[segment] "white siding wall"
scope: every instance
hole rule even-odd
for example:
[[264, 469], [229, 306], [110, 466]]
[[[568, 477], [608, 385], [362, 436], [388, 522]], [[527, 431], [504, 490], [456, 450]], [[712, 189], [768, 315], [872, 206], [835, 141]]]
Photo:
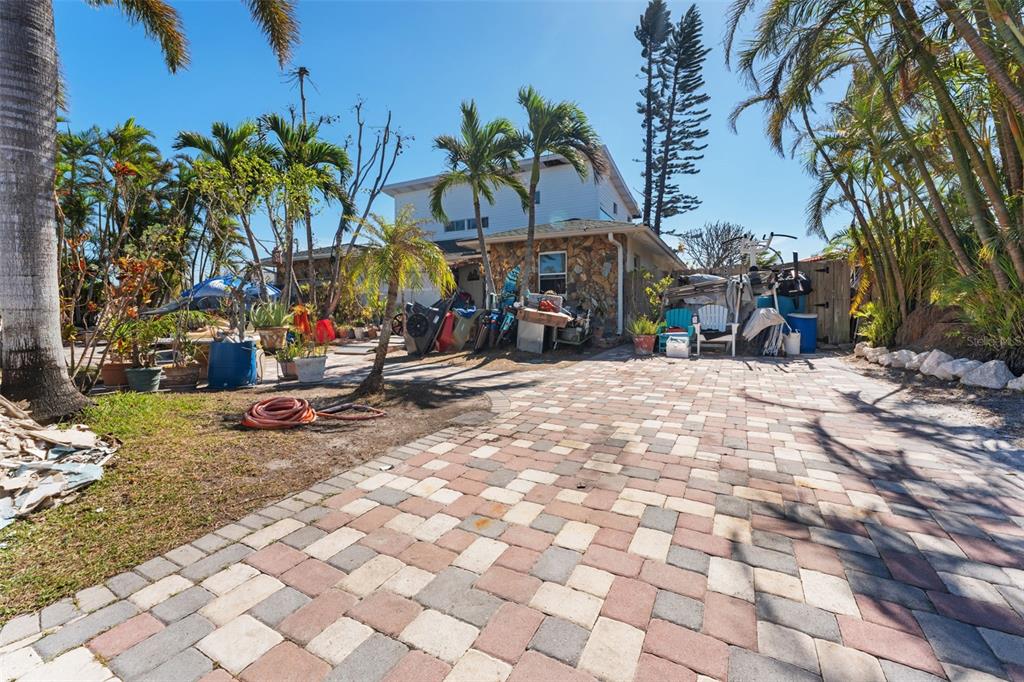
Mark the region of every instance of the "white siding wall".
[[[569, 165], [543, 167], [539, 184], [540, 200], [536, 214], [536, 223], [540, 225], [569, 219], [628, 220], [625, 202], [606, 177], [595, 183], [592, 175], [582, 182]], [[495, 194], [494, 206], [482, 201], [481, 214], [489, 219], [488, 234], [524, 227], [527, 221], [518, 196], [511, 190], [503, 188]], [[413, 205], [415, 218], [427, 220], [423, 228], [437, 239], [466, 239], [475, 236], [475, 229], [456, 232], [445, 232], [442, 225], [433, 220], [429, 206], [429, 189], [405, 192], [395, 196], [396, 211], [409, 204]], [[470, 192], [467, 187], [459, 187], [447, 192], [443, 206], [450, 220], [471, 219], [474, 214]], [[529, 177], [524, 172], [519, 179], [526, 185]], [[618, 203], [618, 215], [613, 213], [613, 202]]]

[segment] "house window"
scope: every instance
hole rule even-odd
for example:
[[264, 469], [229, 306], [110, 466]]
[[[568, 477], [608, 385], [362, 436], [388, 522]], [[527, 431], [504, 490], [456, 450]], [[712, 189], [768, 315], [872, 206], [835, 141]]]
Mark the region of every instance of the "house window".
[[534, 204], [536, 205], [540, 205], [541, 201], [541, 192], [538, 188], [536, 191], [535, 189]]
[[618, 214], [618, 207], [617, 202], [613, 202], [613, 214]]
[[[449, 221], [444, 228], [446, 232], [455, 232], [476, 229], [476, 222], [475, 218], [470, 218], [466, 219]], [[489, 227], [489, 218], [486, 216], [482, 216], [481, 221], [483, 228], [486, 229]]]
[[543, 252], [539, 254], [538, 268], [539, 292], [553, 291], [559, 294], [565, 294], [566, 288], [567, 257], [565, 250], [555, 252]]

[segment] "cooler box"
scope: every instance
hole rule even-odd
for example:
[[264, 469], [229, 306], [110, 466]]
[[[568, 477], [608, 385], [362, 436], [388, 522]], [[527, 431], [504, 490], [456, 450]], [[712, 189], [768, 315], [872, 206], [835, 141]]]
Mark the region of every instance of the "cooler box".
[[690, 341], [688, 334], [684, 333], [671, 333], [666, 340], [666, 356], [674, 358], [688, 358]]
[[794, 330], [800, 333], [800, 350], [801, 354], [807, 354], [816, 352], [817, 328], [817, 315], [812, 313], [791, 313], [785, 316], [788, 323]]

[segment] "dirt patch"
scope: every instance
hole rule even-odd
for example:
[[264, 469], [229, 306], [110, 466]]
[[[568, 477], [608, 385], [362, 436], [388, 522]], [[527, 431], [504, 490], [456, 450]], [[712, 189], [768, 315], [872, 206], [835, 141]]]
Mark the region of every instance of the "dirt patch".
[[472, 414], [477, 421], [489, 414], [490, 402], [482, 393], [424, 383], [389, 383], [386, 395], [371, 402], [388, 412], [384, 419], [357, 422], [319, 421], [304, 427], [283, 431], [249, 431], [238, 425], [242, 414], [256, 399], [283, 393], [308, 399], [315, 407], [344, 400], [353, 387], [290, 387], [285, 391], [270, 386], [231, 392], [199, 392], [187, 394], [118, 394], [101, 397], [87, 419], [97, 431], [115, 433], [125, 444], [106, 469], [104, 480], [84, 490], [75, 501], [15, 523], [0, 532], [0, 624], [20, 613], [37, 609], [150, 559], [262, 507], [381, 454], [389, 448], [437, 431]]

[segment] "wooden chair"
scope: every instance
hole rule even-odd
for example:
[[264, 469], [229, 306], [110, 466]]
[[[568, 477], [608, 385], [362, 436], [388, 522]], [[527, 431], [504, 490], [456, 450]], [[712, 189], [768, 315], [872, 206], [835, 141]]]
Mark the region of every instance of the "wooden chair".
[[736, 353], [736, 339], [739, 323], [729, 321], [729, 309], [724, 305], [710, 304], [699, 307], [696, 313], [698, 320], [695, 329], [697, 356], [700, 356], [702, 344], [718, 344], [726, 346], [734, 358]]

